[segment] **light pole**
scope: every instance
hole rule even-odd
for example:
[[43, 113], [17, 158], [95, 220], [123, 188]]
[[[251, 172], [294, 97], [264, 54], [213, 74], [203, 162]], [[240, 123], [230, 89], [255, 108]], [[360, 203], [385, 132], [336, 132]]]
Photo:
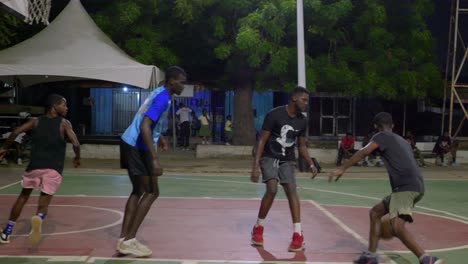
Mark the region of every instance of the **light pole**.
[[304, 32], [303, 8], [303, 0], [297, 0], [297, 45], [298, 67], [298, 86], [306, 87], [305, 61]]

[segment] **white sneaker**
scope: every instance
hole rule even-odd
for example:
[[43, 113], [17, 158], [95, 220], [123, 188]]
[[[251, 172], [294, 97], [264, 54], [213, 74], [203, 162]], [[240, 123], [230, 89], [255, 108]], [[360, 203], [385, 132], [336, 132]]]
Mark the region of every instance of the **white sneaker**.
[[17, 159], [17, 164], [20, 165], [24, 164], [22, 163], [22, 159], [20, 158]]
[[131, 240], [124, 241], [119, 245], [118, 251], [122, 254], [129, 254], [133, 255], [137, 257], [147, 257], [151, 255], [152, 251], [147, 247], [139, 242], [135, 239], [129, 239]]
[[2, 233], [0, 235], [0, 243], [2, 244], [6, 244], [10, 243], [9, 236], [10, 238], [10, 235], [5, 233], [2, 230]]
[[2, 165], [8, 165], [8, 161], [6, 159], [2, 159], [0, 163]]
[[29, 238], [29, 240], [33, 245], [37, 245], [40, 242], [41, 238], [41, 234], [42, 222], [43, 222], [42, 218], [37, 215], [36, 215], [31, 218], [31, 231], [28, 238]]
[[118, 239], [116, 247], [116, 249], [118, 252], [121, 244], [125, 239], [124, 236], [123, 238]]

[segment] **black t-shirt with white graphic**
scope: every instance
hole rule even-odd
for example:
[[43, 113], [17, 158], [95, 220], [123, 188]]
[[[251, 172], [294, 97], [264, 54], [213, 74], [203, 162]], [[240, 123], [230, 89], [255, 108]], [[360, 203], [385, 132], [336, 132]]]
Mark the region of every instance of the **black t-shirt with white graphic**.
[[295, 153], [294, 148], [296, 143], [296, 139], [305, 135], [306, 123], [305, 115], [299, 114], [295, 117], [291, 117], [289, 116], [285, 105], [271, 110], [266, 116], [263, 123], [262, 130], [270, 131], [271, 133], [265, 145], [263, 156], [270, 157], [284, 161], [295, 161]]

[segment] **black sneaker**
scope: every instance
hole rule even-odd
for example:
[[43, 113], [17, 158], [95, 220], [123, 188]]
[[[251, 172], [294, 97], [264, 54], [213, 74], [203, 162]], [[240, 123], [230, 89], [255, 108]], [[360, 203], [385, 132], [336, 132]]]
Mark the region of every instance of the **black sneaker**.
[[360, 256], [353, 261], [353, 263], [358, 264], [378, 264], [378, 260], [377, 256], [369, 254], [370, 253], [364, 252], [360, 255]]
[[0, 235], [0, 243], [2, 244], [6, 244], [10, 243], [10, 242], [9, 238], [10, 234], [7, 234], [2, 231], [2, 233]]
[[419, 262], [422, 264], [443, 264], [445, 263], [444, 260], [440, 259], [436, 258], [438, 257], [429, 256], [425, 255], [427, 256], [424, 256], [422, 260]]

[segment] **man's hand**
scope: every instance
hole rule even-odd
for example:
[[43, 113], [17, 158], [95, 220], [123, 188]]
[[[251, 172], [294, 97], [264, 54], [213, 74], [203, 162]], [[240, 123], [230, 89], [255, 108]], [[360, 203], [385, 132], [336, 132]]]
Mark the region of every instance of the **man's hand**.
[[73, 160], [73, 164], [75, 168], [79, 167], [81, 164], [81, 159], [80, 158], [76, 158], [76, 156]]
[[157, 157], [152, 159], [152, 166], [153, 170], [152, 172], [152, 176], [161, 176], [163, 173], [163, 169], [162, 169], [158, 158]]
[[158, 149], [161, 149], [162, 151], [166, 151], [168, 150], [168, 146], [169, 146], [168, 142], [164, 137], [160, 137], [158, 140], [157, 145]]
[[3, 159], [8, 150], [6, 149], [0, 148], [0, 160]]
[[330, 182], [332, 182], [335, 177], [335, 182], [338, 181], [339, 178], [344, 174], [344, 170], [342, 169], [338, 169], [334, 171], [329, 173], [328, 180]]
[[257, 183], [259, 181], [260, 173], [261, 173], [259, 165], [254, 165], [252, 169], [251, 176], [250, 178], [251, 182]]
[[311, 179], [313, 179], [317, 176], [318, 172], [318, 170], [314, 165], [310, 165], [311, 172], [312, 176]]

